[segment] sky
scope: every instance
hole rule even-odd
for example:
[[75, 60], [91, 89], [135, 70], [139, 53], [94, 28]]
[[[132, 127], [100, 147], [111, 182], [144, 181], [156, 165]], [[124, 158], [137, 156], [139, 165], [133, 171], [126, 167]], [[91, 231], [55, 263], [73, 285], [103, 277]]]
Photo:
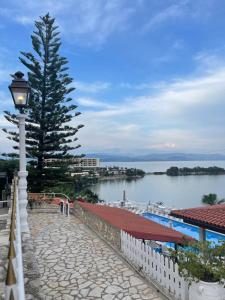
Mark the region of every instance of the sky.
[[[0, 127], [10, 127], [9, 123], [4, 118], [4, 110], [13, 111], [13, 104], [7, 87], [12, 80], [9, 75], [18, 70], [27, 71], [18, 60], [20, 51], [32, 51], [30, 36], [34, 29], [34, 21], [48, 12], [55, 18], [61, 33], [62, 45], [59, 52], [69, 60], [69, 73], [74, 79], [75, 91], [72, 95], [74, 104], [78, 104], [78, 109], [82, 114], [74, 119], [73, 125], [84, 124], [77, 136], [82, 147], [79, 151], [86, 153], [142, 154], [164, 152], [205, 153], [225, 153], [225, 143], [225, 4], [225, 0], [56, 0], [37, 1], [33, 0], [0, 0]], [[3, 132], [0, 136], [0, 152], [12, 151], [12, 144]]]

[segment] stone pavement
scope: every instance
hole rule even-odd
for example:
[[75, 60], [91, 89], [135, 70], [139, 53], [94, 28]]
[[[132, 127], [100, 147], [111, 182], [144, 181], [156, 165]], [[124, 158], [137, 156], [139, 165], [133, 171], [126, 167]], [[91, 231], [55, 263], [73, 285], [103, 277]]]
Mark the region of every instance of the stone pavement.
[[41, 213], [29, 215], [29, 223], [36, 250], [36, 255], [41, 275], [41, 284], [42, 292], [45, 300], [58, 299], [68, 300], [77, 299], [101, 299], [105, 300], [118, 299], [127, 300], [138, 299], [161, 300], [165, 298], [155, 290], [155, 288], [145, 282], [135, 271], [108, 246], [74, 216], [67, 217], [56, 213]]

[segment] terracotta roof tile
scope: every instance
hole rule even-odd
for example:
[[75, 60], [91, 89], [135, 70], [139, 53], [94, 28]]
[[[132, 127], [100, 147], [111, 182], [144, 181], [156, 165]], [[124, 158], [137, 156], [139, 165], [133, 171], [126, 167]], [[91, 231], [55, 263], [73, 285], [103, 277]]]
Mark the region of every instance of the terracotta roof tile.
[[188, 222], [187, 218], [193, 224], [197, 223], [196, 224], [196, 225], [200, 223], [206, 227], [207, 228], [215, 227], [219, 227], [224, 230], [225, 230], [225, 204], [221, 204], [217, 205], [208, 206], [193, 208], [178, 210], [172, 210], [171, 215], [181, 218]]
[[184, 238], [192, 241], [192, 238], [185, 236], [181, 233], [172, 229], [159, 224], [153, 221], [145, 219], [144, 217], [138, 215], [121, 208], [110, 207], [106, 205], [96, 205], [82, 202], [78, 202], [80, 206], [90, 211], [110, 224], [115, 227], [121, 229], [135, 237], [139, 239], [154, 240], [158, 241], [171, 242], [184, 243]]

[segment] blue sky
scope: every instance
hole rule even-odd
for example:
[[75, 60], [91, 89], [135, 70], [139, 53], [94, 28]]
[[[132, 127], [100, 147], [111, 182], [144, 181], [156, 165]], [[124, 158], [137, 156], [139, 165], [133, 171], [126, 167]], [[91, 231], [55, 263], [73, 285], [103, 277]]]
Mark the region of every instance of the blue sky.
[[[78, 136], [84, 153], [99, 152], [129, 153], [180, 152], [224, 153], [225, 147], [225, 36], [224, 32], [225, 22], [225, 2], [221, 0], [92, 0], [47, 0], [43, 1], [29, 0], [0, 0], [0, 127], [9, 126], [3, 115], [3, 110], [14, 110], [7, 87], [11, 79], [8, 75], [18, 70], [26, 71], [18, 61], [19, 51], [31, 51], [30, 35], [34, 29], [34, 20], [48, 12], [55, 17], [60, 29], [62, 41], [61, 54], [69, 59], [70, 74], [74, 79], [76, 90], [73, 94], [74, 101], [83, 114], [74, 120], [74, 125], [82, 123], [86, 126], [79, 131]], [[0, 152], [10, 151], [11, 143], [2, 132], [0, 139]]]

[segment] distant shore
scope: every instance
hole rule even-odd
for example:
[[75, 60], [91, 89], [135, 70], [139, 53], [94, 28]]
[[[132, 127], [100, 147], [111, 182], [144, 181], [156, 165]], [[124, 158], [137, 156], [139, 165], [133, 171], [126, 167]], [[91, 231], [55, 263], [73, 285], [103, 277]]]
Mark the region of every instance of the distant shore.
[[157, 175], [178, 176], [187, 176], [192, 175], [196, 176], [203, 175], [225, 175], [225, 169], [223, 168], [218, 167], [214, 166], [215, 167], [210, 167], [206, 168], [200, 167], [189, 168], [187, 167], [181, 168], [175, 167], [171, 167], [165, 171], [161, 171], [147, 172], [143, 173], [143, 175], [131, 175], [129, 176], [125, 174], [121, 174], [105, 176], [101, 176], [97, 179], [100, 181], [114, 180], [125, 179], [131, 179], [129, 180], [142, 178], [146, 175]]
[[113, 180], [124, 179], [138, 179], [143, 177], [145, 176], [137, 176], [139, 175], [133, 176], [129, 176], [122, 174], [121, 175], [105, 176], [99, 177], [98, 180], [101, 181]]

